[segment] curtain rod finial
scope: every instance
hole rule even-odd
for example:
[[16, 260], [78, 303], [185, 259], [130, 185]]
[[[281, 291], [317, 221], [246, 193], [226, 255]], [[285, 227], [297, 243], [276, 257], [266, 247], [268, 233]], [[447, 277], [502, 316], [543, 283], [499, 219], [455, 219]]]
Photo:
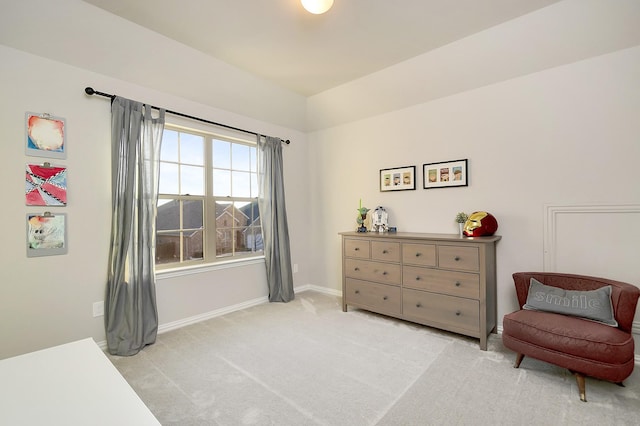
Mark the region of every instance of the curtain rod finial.
[[88, 95], [92, 95], [95, 94], [95, 90], [91, 87], [86, 87], [85, 89], [85, 93]]

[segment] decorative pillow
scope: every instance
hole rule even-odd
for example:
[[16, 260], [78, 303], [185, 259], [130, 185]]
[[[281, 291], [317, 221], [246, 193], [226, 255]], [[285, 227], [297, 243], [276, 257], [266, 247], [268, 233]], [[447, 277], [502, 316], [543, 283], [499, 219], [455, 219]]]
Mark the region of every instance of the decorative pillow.
[[545, 285], [531, 277], [527, 300], [524, 309], [544, 311], [579, 317], [603, 323], [617, 328], [618, 324], [615, 319], [611, 299], [611, 286], [607, 286], [594, 290], [589, 291], [567, 290], [560, 288]]

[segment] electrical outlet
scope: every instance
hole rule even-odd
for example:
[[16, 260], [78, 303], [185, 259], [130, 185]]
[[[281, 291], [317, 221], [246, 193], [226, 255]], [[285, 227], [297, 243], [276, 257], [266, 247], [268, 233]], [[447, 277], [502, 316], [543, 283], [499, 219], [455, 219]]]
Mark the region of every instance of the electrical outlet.
[[298, 264], [293, 264], [293, 273], [297, 273], [298, 271]]
[[93, 305], [93, 317], [97, 317], [105, 315], [104, 314], [104, 301], [99, 301], [101, 302], [94, 302]]

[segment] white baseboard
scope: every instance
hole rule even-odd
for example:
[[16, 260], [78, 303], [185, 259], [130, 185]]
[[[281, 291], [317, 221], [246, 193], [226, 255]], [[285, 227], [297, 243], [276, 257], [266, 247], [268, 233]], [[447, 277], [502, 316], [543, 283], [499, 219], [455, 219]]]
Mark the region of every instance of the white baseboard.
[[160, 325], [158, 328], [158, 334], [160, 334], [177, 329], [203, 321], [237, 311], [268, 302], [268, 297], [265, 296], [222, 308], [176, 321]]
[[325, 287], [309, 284], [301, 286], [295, 288], [296, 293], [299, 293], [311, 290], [314, 291], [330, 295], [340, 297], [342, 296], [342, 292], [339, 290], [332, 289]]
[[[158, 329], [158, 334], [160, 334], [213, 318], [230, 313], [268, 302], [267, 296], [258, 298], [212, 311], [187, 318], [169, 323], [160, 325]], [[342, 292], [338, 290], [310, 284], [296, 287], [294, 290], [296, 294], [302, 293], [308, 291], [314, 291], [338, 297], [342, 297]], [[636, 337], [636, 341], [640, 341], [640, 322], [633, 322], [633, 333]], [[106, 341], [96, 342], [102, 350], [107, 350], [107, 345]], [[636, 353], [634, 358], [635, 364], [640, 365], [640, 353]], [[497, 325], [496, 330], [498, 335], [502, 334], [503, 329], [502, 325]], [[639, 330], [637, 333], [635, 330]]]
[[[268, 297], [265, 296], [215, 310], [179, 320], [159, 325], [158, 330], [158, 334], [160, 334], [174, 330], [203, 321], [261, 304], [268, 302]], [[307, 284], [308, 285], [299, 286], [294, 289], [296, 294], [311, 290], [340, 297], [342, 292], [335, 290], [323, 287]], [[96, 343], [103, 350], [107, 350], [107, 342], [104, 340]]]
[[[268, 302], [268, 297], [261, 297], [237, 304], [229, 306], [212, 311], [186, 318], [164, 324], [159, 325], [158, 330], [158, 334], [160, 334], [181, 328], [190, 325], [213, 318], [237, 311]], [[106, 341], [96, 342], [100, 348], [104, 350], [107, 349], [107, 345]]]

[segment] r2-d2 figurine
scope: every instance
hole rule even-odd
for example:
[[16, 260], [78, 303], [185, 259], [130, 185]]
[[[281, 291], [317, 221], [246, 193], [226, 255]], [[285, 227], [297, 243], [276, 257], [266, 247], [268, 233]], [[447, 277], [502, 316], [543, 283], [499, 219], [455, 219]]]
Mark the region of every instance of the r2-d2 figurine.
[[384, 207], [379, 206], [374, 209], [372, 216], [372, 232], [377, 232], [382, 233], [388, 231], [388, 215]]

